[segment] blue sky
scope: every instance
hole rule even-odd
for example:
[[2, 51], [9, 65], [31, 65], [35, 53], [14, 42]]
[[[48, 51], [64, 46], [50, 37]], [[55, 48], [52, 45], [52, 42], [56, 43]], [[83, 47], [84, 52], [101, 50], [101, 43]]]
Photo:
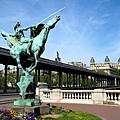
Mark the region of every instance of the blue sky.
[[[61, 20], [56, 24], [55, 28], [50, 31], [46, 45], [45, 51], [41, 56], [41, 57], [49, 59], [54, 60], [56, 56], [56, 52], [58, 51], [60, 55], [61, 59], [62, 62], [65, 63], [73, 61], [80, 61], [81, 58], [83, 62], [84, 63], [88, 65], [89, 65], [91, 57], [93, 56], [94, 57], [96, 62], [104, 62], [105, 56], [109, 56], [111, 62], [117, 62], [117, 61], [120, 56], [120, 0], [0, 0], [0, 29], [5, 31], [9, 33], [13, 33], [13, 26], [16, 21], [20, 21], [23, 27], [29, 26], [41, 21], [47, 17], [51, 14], [64, 7], [66, 7], [65, 9], [58, 14], [59, 15], [61, 16]], [[9, 48], [7, 45], [6, 41], [0, 35], [0, 46], [5, 48]]]

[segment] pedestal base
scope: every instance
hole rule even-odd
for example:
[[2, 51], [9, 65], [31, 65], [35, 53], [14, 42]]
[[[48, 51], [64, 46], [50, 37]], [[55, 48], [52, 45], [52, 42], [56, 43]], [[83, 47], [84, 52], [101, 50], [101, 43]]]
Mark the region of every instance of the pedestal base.
[[14, 105], [17, 106], [32, 106], [41, 105], [41, 103], [39, 99], [18, 99], [14, 101]]
[[27, 107], [29, 106], [25, 107], [15, 106], [11, 106], [11, 109], [15, 110], [20, 113], [29, 112], [34, 112], [38, 115], [40, 115], [50, 113], [50, 110], [48, 105], [40, 105], [38, 106], [33, 106]]

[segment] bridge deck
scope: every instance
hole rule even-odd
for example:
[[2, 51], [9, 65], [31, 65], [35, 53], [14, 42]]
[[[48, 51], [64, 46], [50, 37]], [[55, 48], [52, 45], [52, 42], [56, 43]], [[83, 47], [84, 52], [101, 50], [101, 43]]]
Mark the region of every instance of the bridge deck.
[[[104, 74], [89, 70], [85, 68], [75, 66], [71, 65], [65, 63], [57, 62], [56, 61], [43, 58], [39, 58], [38, 67], [40, 67], [42, 69], [50, 70], [54, 71], [58, 71], [62, 70], [60, 71], [65, 72], [71, 71], [72, 73], [76, 72], [74, 73], [78, 72], [79, 73], [81, 72], [88, 75], [101, 76], [112, 77], [116, 77], [120, 78], [120, 77], [113, 75]], [[1, 64], [14, 65], [16, 66], [17, 64], [16, 65], [16, 60], [12, 58], [10, 54], [10, 50], [9, 50], [5, 48], [1, 48], [0, 46], [0, 62]], [[33, 62], [33, 58], [32, 57], [30, 58], [25, 62], [24, 61], [24, 66], [28, 66]]]

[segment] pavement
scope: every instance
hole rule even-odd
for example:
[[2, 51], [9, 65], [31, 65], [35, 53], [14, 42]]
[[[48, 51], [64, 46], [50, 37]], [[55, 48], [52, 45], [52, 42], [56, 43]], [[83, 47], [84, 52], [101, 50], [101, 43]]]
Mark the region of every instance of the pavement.
[[12, 92], [8, 92], [6, 93], [0, 92], [0, 105], [3, 104], [7, 104], [12, 102], [18, 98], [19, 98], [19, 93]]

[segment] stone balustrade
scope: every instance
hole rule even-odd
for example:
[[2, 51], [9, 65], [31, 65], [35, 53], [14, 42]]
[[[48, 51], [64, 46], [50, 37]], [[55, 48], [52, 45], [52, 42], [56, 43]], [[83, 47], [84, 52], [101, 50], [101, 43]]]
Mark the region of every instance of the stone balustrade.
[[106, 93], [106, 101], [110, 102], [109, 101], [116, 103], [114, 104], [120, 104], [120, 90], [107, 90], [103, 91]]
[[37, 91], [36, 93], [38, 93], [38, 90], [39, 90], [39, 96], [42, 102], [49, 102], [53, 103], [51, 102], [64, 103], [72, 103], [89, 104], [102, 104], [106, 102], [114, 102], [114, 104], [120, 104], [120, 90], [106, 90], [102, 89], [86, 90], [68, 90], [52, 89], [54, 90], [44, 89], [36, 89]]

